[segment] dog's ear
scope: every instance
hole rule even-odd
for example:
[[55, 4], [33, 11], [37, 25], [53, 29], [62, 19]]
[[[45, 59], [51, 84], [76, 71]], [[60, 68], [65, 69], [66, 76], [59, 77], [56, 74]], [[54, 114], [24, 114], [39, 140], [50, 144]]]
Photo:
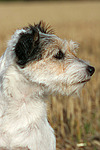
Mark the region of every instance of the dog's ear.
[[25, 33], [21, 33], [20, 36], [20, 37], [15, 47], [15, 51], [16, 55], [17, 59], [16, 57], [17, 61], [16, 61], [20, 66], [24, 67], [26, 63], [32, 60], [40, 59], [41, 57], [39, 45], [39, 40], [40, 40], [39, 36], [39, 32], [35, 27], [31, 26], [30, 25], [29, 31], [28, 29]]

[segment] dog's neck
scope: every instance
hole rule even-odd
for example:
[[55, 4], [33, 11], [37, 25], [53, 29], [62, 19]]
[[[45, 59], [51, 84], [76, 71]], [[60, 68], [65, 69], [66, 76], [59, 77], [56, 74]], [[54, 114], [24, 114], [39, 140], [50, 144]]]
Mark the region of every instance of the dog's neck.
[[26, 108], [29, 113], [30, 111], [30, 115], [34, 115], [33, 118], [34, 120], [36, 116], [37, 117], [42, 117], [46, 118], [46, 105], [44, 101], [43, 90], [40, 86], [36, 84], [30, 83], [25, 78], [16, 68], [17, 67], [12, 66], [10, 67], [9, 67], [4, 77], [4, 79], [2, 87], [3, 93], [5, 98], [4, 99], [10, 107], [10, 112], [11, 110], [12, 112], [13, 108], [15, 113], [17, 111], [14, 109], [18, 109], [22, 111], [23, 106], [25, 106], [24, 111], [25, 114]]
[[38, 100], [43, 99], [45, 98], [43, 98], [44, 96], [44, 88], [41, 86], [35, 83], [32, 83], [26, 79], [22, 73], [14, 66], [10, 66], [7, 70], [7, 72], [5, 74], [3, 80], [4, 78], [3, 85], [3, 91], [5, 92], [2, 92], [6, 94], [4, 95], [9, 98], [7, 99], [19, 100], [24, 99], [28, 100], [29, 96], [30, 98], [31, 99], [35, 99], [33, 100], [38, 99]]

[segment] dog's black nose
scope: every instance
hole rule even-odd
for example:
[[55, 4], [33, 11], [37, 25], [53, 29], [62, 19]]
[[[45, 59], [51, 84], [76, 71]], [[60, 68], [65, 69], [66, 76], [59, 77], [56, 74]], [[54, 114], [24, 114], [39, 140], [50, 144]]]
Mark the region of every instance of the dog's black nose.
[[95, 71], [95, 68], [91, 66], [88, 66], [87, 69], [88, 74], [91, 76], [92, 76]]

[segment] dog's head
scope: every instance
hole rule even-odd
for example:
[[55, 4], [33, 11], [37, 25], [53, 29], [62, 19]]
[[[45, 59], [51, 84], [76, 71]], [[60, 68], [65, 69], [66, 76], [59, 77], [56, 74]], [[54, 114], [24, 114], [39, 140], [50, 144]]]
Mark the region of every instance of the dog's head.
[[21, 30], [17, 30], [15, 34], [10, 42], [8, 46], [13, 52], [15, 56], [14, 61], [14, 63], [17, 67], [23, 74], [28, 80], [34, 83], [39, 84], [45, 87], [45, 91], [59, 92], [63, 94], [67, 94], [68, 95], [74, 92], [78, 92], [79, 88], [80, 90], [86, 82], [89, 81], [95, 70], [94, 68], [84, 61], [76, 57], [76, 49], [78, 49], [78, 44], [72, 41], [68, 41], [60, 39], [60, 38], [53, 34], [53, 30], [52, 30], [46, 25], [42, 22], [40, 22], [40, 23], [33, 26], [30, 25], [30, 26]]

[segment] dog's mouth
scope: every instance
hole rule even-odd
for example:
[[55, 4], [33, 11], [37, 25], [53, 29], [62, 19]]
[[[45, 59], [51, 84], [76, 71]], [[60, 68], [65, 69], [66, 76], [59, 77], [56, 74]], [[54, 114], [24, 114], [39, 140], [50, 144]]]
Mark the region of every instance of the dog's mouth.
[[79, 84], [88, 82], [90, 79], [89, 77], [89, 79], [81, 81], [80, 81], [74, 84]]
[[64, 85], [68, 88], [68, 87], [75, 86], [80, 84], [84, 84], [90, 80], [92, 78], [88, 78], [88, 79], [74, 83], [73, 83], [69, 85], [63, 84]]
[[81, 81], [71, 84], [72, 85], [84, 84], [90, 80], [90, 78], [82, 81]]

